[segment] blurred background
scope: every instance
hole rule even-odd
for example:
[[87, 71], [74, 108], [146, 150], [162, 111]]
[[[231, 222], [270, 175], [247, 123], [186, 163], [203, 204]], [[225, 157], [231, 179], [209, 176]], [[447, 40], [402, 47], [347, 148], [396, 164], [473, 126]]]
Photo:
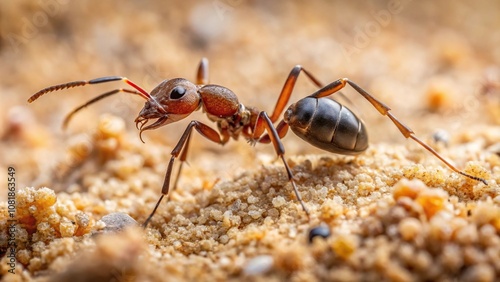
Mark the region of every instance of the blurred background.
[[[58, 159], [72, 135], [93, 131], [101, 114], [110, 113], [123, 118], [132, 138], [138, 138], [134, 120], [144, 103], [142, 99], [121, 94], [104, 100], [79, 113], [64, 132], [60, 127], [65, 114], [85, 101], [106, 91], [127, 86], [120, 82], [89, 86], [48, 94], [32, 104], [25, 102], [33, 93], [47, 86], [72, 81], [114, 75], [125, 76], [149, 91], [164, 79], [180, 77], [194, 80], [195, 71], [201, 56], [210, 59], [210, 82], [231, 88], [244, 104], [271, 111], [287, 76], [294, 65], [301, 64], [325, 84], [342, 77], [350, 78], [392, 108], [394, 114], [427, 141], [437, 129], [444, 129], [452, 135], [458, 132], [499, 124], [498, 84], [500, 80], [500, 1], [417, 1], [405, 0], [373, 1], [294, 1], [218, 0], [188, 1], [120, 1], [18, 0], [0, 2], [0, 137], [1, 168], [4, 172], [10, 164], [18, 170], [18, 186], [33, 185], [49, 159]], [[210, 165], [217, 158], [228, 161], [223, 167], [250, 167], [256, 163], [245, 164], [233, 155], [274, 154], [272, 146], [258, 145], [254, 150], [243, 141], [231, 142], [222, 148], [196, 136], [189, 162], [211, 170]], [[398, 130], [352, 90], [346, 89], [344, 93], [351, 102], [346, 104], [366, 122], [372, 142], [405, 142]], [[150, 141], [164, 143], [166, 154], [170, 151], [190, 119], [207, 120], [200, 112], [185, 120], [145, 134], [146, 147]], [[289, 134], [284, 141], [288, 155], [322, 152]], [[316, 90], [312, 83], [300, 77], [291, 101], [300, 99]]]

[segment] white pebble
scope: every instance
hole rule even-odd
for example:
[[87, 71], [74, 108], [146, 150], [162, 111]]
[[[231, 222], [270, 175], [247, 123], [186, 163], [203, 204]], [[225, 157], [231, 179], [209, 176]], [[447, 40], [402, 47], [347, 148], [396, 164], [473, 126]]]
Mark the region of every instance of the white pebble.
[[252, 204], [254, 204], [258, 202], [259, 200], [260, 199], [254, 196], [250, 195], [247, 199], [247, 203]]
[[272, 203], [275, 208], [281, 207], [282, 206], [286, 204], [286, 200], [282, 196], [278, 196], [274, 198], [273, 197]]
[[268, 255], [262, 255], [255, 257], [248, 261], [245, 266], [243, 270], [243, 274], [251, 276], [252, 275], [256, 275], [263, 274], [269, 271], [272, 267], [274, 263], [274, 260], [272, 256]]

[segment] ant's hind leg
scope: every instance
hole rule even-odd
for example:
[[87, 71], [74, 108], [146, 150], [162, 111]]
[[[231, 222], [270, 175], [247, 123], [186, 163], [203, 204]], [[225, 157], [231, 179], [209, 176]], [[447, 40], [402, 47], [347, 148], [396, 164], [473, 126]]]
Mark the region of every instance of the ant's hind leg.
[[379, 112], [381, 114], [388, 117], [400, 131], [405, 138], [411, 138], [420, 145], [439, 159], [452, 170], [462, 175], [483, 183], [487, 185], [486, 180], [475, 176], [470, 175], [458, 169], [428, 145], [417, 137], [414, 133], [412, 129], [402, 123], [390, 112], [391, 108], [378, 100], [352, 81], [347, 78], [342, 78], [331, 83], [314, 93], [310, 95], [310, 97], [319, 98], [328, 96], [338, 92], [348, 84], [373, 105]]

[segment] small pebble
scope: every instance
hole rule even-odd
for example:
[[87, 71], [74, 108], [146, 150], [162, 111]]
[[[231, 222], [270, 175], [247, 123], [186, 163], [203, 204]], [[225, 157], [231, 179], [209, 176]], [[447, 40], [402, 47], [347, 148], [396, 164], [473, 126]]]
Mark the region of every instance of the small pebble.
[[448, 146], [450, 138], [450, 134], [445, 130], [441, 129], [438, 129], [433, 133], [432, 137], [435, 143], [441, 143], [445, 145], [446, 146]]
[[131, 217], [128, 214], [124, 213], [116, 212], [118, 213], [112, 213], [105, 216], [101, 218], [101, 221], [105, 223], [107, 225], [101, 230], [106, 233], [111, 232], [118, 232], [129, 226], [137, 225], [137, 222]]
[[322, 224], [313, 228], [309, 231], [309, 243], [312, 243], [314, 238], [318, 236], [327, 239], [331, 234], [330, 230], [328, 226], [324, 224]]
[[254, 275], [258, 275], [266, 273], [270, 270], [274, 264], [274, 259], [272, 256], [268, 255], [262, 255], [255, 257], [248, 261], [243, 270], [243, 274], [250, 276]]
[[413, 239], [418, 236], [422, 229], [422, 225], [420, 221], [419, 220], [415, 218], [408, 217], [401, 220], [401, 221], [398, 226], [398, 230], [402, 238], [407, 241]]

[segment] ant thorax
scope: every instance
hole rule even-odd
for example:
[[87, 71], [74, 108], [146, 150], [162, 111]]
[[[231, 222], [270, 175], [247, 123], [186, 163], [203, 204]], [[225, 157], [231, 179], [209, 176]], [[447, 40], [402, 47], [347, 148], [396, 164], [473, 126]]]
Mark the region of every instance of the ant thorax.
[[[234, 139], [237, 140], [239, 136], [242, 132], [245, 127], [251, 126], [252, 119], [252, 115], [256, 111], [252, 108], [246, 108], [241, 102], [238, 107], [238, 111], [234, 115], [227, 117], [221, 117], [207, 113], [206, 113], [209, 119], [217, 124], [218, 130], [223, 134], [227, 134]], [[246, 136], [245, 132], [242, 133]]]

